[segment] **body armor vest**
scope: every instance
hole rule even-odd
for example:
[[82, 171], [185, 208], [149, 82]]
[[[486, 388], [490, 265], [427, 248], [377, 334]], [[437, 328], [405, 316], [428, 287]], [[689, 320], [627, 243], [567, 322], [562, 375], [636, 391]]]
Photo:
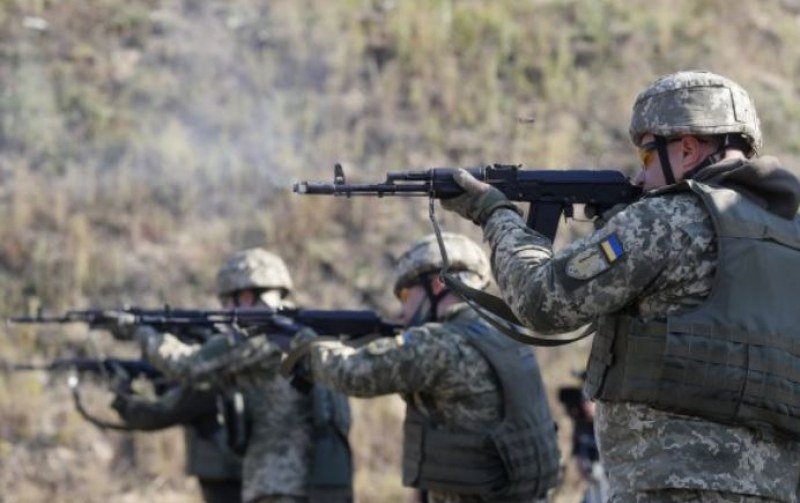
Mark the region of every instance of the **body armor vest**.
[[349, 404], [346, 397], [320, 385], [315, 385], [311, 388], [313, 428], [313, 450], [308, 487], [310, 503], [352, 503], [352, 484], [353, 472], [352, 457], [348, 439], [351, 420]]
[[477, 432], [445, 430], [423, 414], [409, 402], [404, 427], [403, 485], [439, 491], [479, 495], [487, 501], [500, 502], [518, 502], [544, 498], [548, 490], [557, 484], [559, 461], [555, 424], [551, 416], [537, 362], [531, 349], [497, 333], [476, 319], [464, 325], [463, 332], [472, 346], [484, 356], [497, 376], [502, 388], [504, 413], [501, 422], [488, 432]]
[[586, 386], [590, 396], [604, 400], [640, 402], [659, 409], [702, 417], [713, 421], [788, 434], [797, 439], [800, 435], [800, 310], [797, 305], [796, 289], [800, 283], [800, 219], [788, 220], [765, 211], [733, 190], [706, 185], [690, 180], [676, 188], [688, 188], [698, 195], [710, 213], [717, 237], [718, 263], [710, 295], [699, 307], [646, 322], [622, 313], [602, 318], [599, 322], [589, 362]]

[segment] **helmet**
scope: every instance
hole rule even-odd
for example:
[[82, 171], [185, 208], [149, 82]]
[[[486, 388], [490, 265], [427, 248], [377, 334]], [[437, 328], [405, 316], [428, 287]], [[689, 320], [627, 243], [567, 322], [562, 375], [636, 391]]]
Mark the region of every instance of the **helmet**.
[[750, 156], [761, 148], [762, 140], [760, 125], [754, 104], [747, 91], [731, 80], [711, 72], [699, 71], [682, 71], [661, 77], [646, 88], [638, 96], [633, 107], [629, 132], [634, 145], [640, 145], [642, 136], [647, 133], [659, 136], [671, 137], [684, 134], [700, 135], [740, 134], [751, 148]]
[[287, 268], [284, 262], [280, 257], [261, 248], [251, 248], [234, 253], [227, 258], [217, 273], [217, 294], [221, 296], [230, 294], [236, 291], [247, 289], [281, 289], [284, 297], [293, 291], [293, 284]]
[[[490, 265], [487, 257], [479, 245], [462, 235], [450, 233], [441, 233], [445, 245], [451, 272], [468, 274], [460, 274], [462, 281], [474, 288], [481, 289], [489, 284], [491, 276]], [[443, 263], [436, 236], [431, 234], [413, 244], [399, 259], [395, 271], [394, 292], [397, 297], [401, 290], [416, 283], [423, 277], [432, 273], [437, 273], [441, 270]]]

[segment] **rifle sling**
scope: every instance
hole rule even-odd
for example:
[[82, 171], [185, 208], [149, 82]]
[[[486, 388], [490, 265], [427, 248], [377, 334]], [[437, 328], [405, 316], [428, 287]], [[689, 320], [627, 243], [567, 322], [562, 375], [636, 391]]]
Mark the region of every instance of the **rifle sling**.
[[80, 383], [76, 375], [74, 379], [70, 379], [69, 385], [75, 407], [78, 413], [87, 421], [101, 429], [108, 429], [118, 431], [125, 431], [129, 432], [133, 431], [137, 431], [136, 428], [131, 427], [122, 423], [116, 423], [99, 418], [91, 414], [83, 404], [80, 392]]
[[429, 215], [437, 240], [443, 264], [440, 275], [448, 289], [459, 296], [494, 328], [516, 341], [524, 344], [545, 347], [554, 347], [564, 345], [581, 339], [593, 334], [595, 330], [593, 324], [588, 325], [578, 336], [564, 338], [554, 337], [541, 337], [531, 330], [522, 326], [519, 320], [506, 303], [500, 298], [478, 289], [470, 287], [449, 272], [449, 261], [440, 226], [435, 214], [434, 198], [432, 194], [429, 200]]
[[554, 347], [568, 344], [592, 335], [595, 329], [593, 324], [588, 325], [583, 331], [576, 336], [566, 337], [542, 337], [535, 332], [522, 326], [508, 305], [500, 298], [478, 289], [472, 288], [444, 269], [440, 275], [449, 289], [458, 295], [492, 326], [505, 335], [523, 344], [545, 347]]

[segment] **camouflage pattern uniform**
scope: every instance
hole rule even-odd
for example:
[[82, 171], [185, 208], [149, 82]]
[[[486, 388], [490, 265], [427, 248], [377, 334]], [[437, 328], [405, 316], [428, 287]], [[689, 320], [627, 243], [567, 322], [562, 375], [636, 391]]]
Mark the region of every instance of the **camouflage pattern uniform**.
[[168, 389], [155, 400], [150, 400], [135, 395], [117, 394], [112, 405], [127, 427], [145, 431], [155, 431], [179, 425], [184, 426], [186, 450], [186, 475], [197, 477], [205, 503], [237, 503], [241, 501], [241, 478], [242, 470], [241, 459], [227, 447], [218, 434], [221, 428], [217, 418], [217, 393], [210, 391], [203, 391], [181, 386], [176, 386]]
[[[503, 399], [499, 381], [485, 357], [469, 343], [464, 333], [464, 325], [481, 318], [463, 302], [450, 307], [440, 320], [411, 328], [392, 338], [379, 338], [357, 347], [337, 341], [316, 341], [310, 346], [309, 359], [310, 371], [314, 381], [346, 395], [365, 398], [398, 393], [404, 401], [415, 406], [425, 415], [432, 418], [446, 430], [486, 432], [503, 417]], [[459, 245], [466, 241], [470, 246], [448, 248], [452, 270], [469, 286], [483, 289], [489, 282], [488, 261], [480, 248], [462, 236], [445, 234], [445, 239], [451, 243], [457, 238]], [[401, 259], [395, 281], [395, 293], [410, 284], [421, 275], [441, 269], [441, 258], [431, 236], [410, 249]], [[430, 490], [426, 495], [431, 503], [476, 503], [487, 501], [478, 496]], [[301, 332], [292, 344], [298, 346], [314, 340], [314, 333]], [[463, 269], [480, 271], [476, 275]]]
[[303, 501], [311, 446], [311, 408], [310, 397], [297, 391], [278, 373], [282, 353], [278, 346], [261, 337], [239, 342], [224, 334], [218, 335], [202, 346], [185, 344], [171, 334], [164, 334], [151, 330], [146, 339], [146, 353], [150, 361], [169, 376], [183, 383], [205, 383], [213, 387], [231, 387], [242, 392], [251, 408], [252, 429], [243, 463], [243, 501], [251, 502], [268, 495], [281, 495], [297, 497], [294, 501]]
[[[170, 377], [181, 382], [203, 387], [233, 388], [243, 393], [251, 409], [252, 429], [243, 462], [243, 500], [247, 503], [299, 503], [307, 501], [307, 480], [312, 450], [312, 424], [311, 397], [296, 390], [278, 373], [283, 351], [264, 336], [239, 341], [234, 334], [219, 333], [202, 345], [185, 344], [173, 335], [144, 328], [136, 336], [142, 341], [148, 360]], [[280, 258], [261, 249], [252, 249], [234, 254], [222, 267], [218, 276], [218, 292], [221, 296], [240, 289], [282, 289], [286, 294], [292, 290], [292, 284], [285, 266]]]
[[[499, 210], [492, 215], [483, 230], [493, 250], [493, 268], [505, 300], [525, 323], [543, 333], [556, 333], [574, 329], [592, 321], [595, 317], [633, 304], [642, 318], [656, 318], [676, 310], [696, 306], [709, 294], [715, 268], [715, 239], [709, 216], [695, 196], [687, 194], [668, 198], [652, 198], [634, 204], [611, 219], [605, 227], [586, 238], [578, 240], [554, 254], [549, 240], [526, 227], [521, 217], [513, 211]], [[656, 410], [643, 404], [599, 402], [595, 422], [602, 457], [614, 490], [623, 493], [666, 488], [709, 489], [727, 492], [769, 496], [779, 501], [797, 502], [797, 484], [800, 479], [800, 443], [781, 441], [772, 436], [744, 428], [730, 427], [696, 418]], [[620, 239], [627, 256], [611, 265], [601, 264], [600, 242], [613, 233]], [[598, 262], [596, 270], [581, 270], [581, 263]], [[645, 501], [618, 496], [614, 501]]]
[[[715, 232], [708, 211], [694, 194], [685, 193], [645, 198], [612, 217], [603, 228], [554, 254], [550, 240], [527, 227], [518, 213], [505, 208], [495, 210], [483, 224], [484, 236], [491, 245], [493, 270], [505, 300], [523, 322], [544, 334], [574, 330], [601, 315], [629, 309], [642, 319], [659, 319], [670, 313], [698, 306], [710, 294], [717, 261]], [[744, 502], [769, 501], [797, 502], [800, 477], [800, 444], [766, 432], [722, 424], [695, 417], [658, 410], [638, 402], [598, 402], [595, 422], [602, 458], [612, 486], [612, 502], [740, 501]], [[623, 254], [606, 254], [602, 244], [615, 235]], [[757, 124], [740, 133], [754, 135], [750, 146], [761, 144]], [[647, 126], [664, 129], [669, 119], [655, 117]], [[636, 113], [633, 123], [643, 123]]]
[[[363, 398], [399, 393], [404, 401], [413, 403], [425, 413], [447, 427], [475, 431], [485, 430], [502, 418], [502, 400], [497, 379], [485, 358], [468, 343], [457, 322], [467, 323], [479, 316], [465, 304], [458, 304], [448, 311], [441, 323], [430, 323], [410, 329], [395, 338], [380, 338], [360, 347], [352, 347], [340, 342], [325, 341], [314, 345], [310, 353], [311, 372], [315, 381], [347, 395]], [[482, 498], [453, 494], [430, 492], [429, 499], [432, 503], [453, 502], [482, 502]]]

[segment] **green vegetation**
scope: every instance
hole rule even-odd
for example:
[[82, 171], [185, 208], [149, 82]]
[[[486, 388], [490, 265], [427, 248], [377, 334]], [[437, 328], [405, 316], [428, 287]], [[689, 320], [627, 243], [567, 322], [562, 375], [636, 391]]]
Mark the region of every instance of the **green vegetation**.
[[[627, 138], [628, 112], [638, 89], [661, 74], [686, 68], [704, 68], [728, 75], [751, 91], [759, 107], [768, 151], [791, 163], [800, 159], [800, 4], [790, 0], [729, 3], [721, 0], [530, 0], [525, 2], [464, 0], [228, 1], [178, 0], [5, 0], [0, 3], [0, 281], [0, 315], [10, 315], [38, 305], [51, 309], [121, 304], [214, 306], [213, 273], [224, 254], [247, 245], [265, 245], [286, 257], [300, 291], [299, 302], [324, 307], [374, 307], [390, 314], [396, 307], [387, 286], [392, 259], [410, 241], [430, 231], [426, 205], [418, 201], [347, 201], [301, 198], [287, 193], [293, 179], [330, 178], [334, 161], [346, 161], [351, 178], [378, 179], [385, 170], [509, 161], [542, 168], [599, 167], [634, 170], [636, 161]], [[102, 501], [123, 493], [127, 502], [148, 500], [157, 486], [165, 501], [183, 501], [193, 488], [180, 478], [180, 440], [173, 433], [128, 437], [98, 432], [76, 419], [62, 385], [30, 376], [0, 376], [0, 488], [14, 501]], [[401, 501], [396, 449], [385, 434], [399, 428], [396, 402], [358, 402], [356, 419], [382, 432], [377, 445], [366, 431], [357, 435], [360, 501]], [[0, 357], [27, 359], [79, 351], [83, 335], [38, 334], [5, 329]], [[568, 368], [581, 366], [586, 347], [541, 352], [552, 385], [568, 381]], [[480, 238], [473, 227], [444, 215], [443, 226]], [[159, 475], [151, 489], [137, 489], [143, 480]], [[94, 477], [95, 495], [85, 482], [87, 467]], [[106, 468], [110, 459], [134, 469]], [[575, 500], [568, 487], [562, 501]]]

